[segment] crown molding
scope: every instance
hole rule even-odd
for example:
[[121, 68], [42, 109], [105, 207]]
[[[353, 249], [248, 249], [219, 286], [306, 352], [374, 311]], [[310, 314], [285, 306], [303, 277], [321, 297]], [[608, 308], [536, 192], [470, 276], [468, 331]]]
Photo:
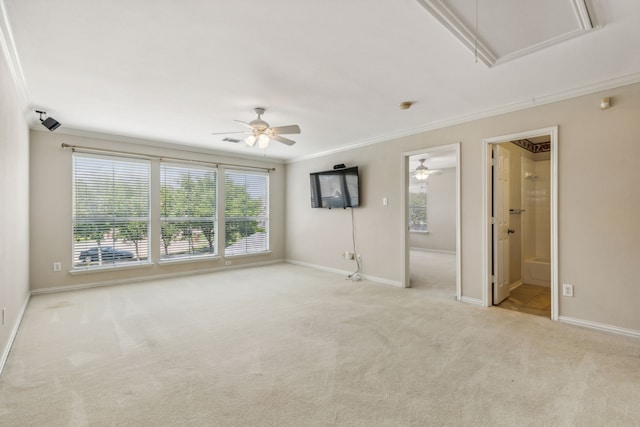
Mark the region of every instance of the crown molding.
[[479, 38], [476, 31], [468, 28], [448, 6], [441, 0], [416, 0], [433, 16], [455, 37], [468, 49], [475, 54], [478, 60], [488, 67], [493, 66], [499, 59]]
[[21, 105], [26, 114], [29, 108], [30, 98], [28, 89], [16, 48], [11, 28], [6, 11], [4, 0], [0, 0], [0, 47], [5, 57], [18, 94]]
[[372, 138], [359, 141], [349, 145], [287, 160], [286, 163], [293, 163], [317, 158], [336, 153], [347, 151], [396, 139], [470, 122], [495, 116], [566, 100], [602, 91], [634, 84], [640, 83], [640, 72], [601, 81], [587, 85], [528, 99], [485, 110], [453, 117], [445, 120], [427, 123], [421, 126], [392, 133], [385, 134]]
[[594, 29], [594, 21], [593, 12], [590, 14], [585, 0], [570, 0], [575, 16], [576, 22], [578, 28], [572, 31], [501, 56], [496, 55], [482, 38], [477, 29], [469, 28], [447, 4], [445, 0], [416, 0], [420, 4], [456, 38], [468, 49], [486, 66], [491, 67], [524, 56], [582, 35]]
[[[231, 159], [245, 160], [277, 165], [281, 165], [285, 164], [285, 160], [277, 158], [260, 157], [238, 153], [232, 151], [216, 150], [211, 149], [197, 145], [191, 145], [184, 143], [180, 143], [173, 141], [166, 141], [146, 139], [123, 135], [111, 134], [94, 131], [65, 127], [60, 127], [55, 133], [60, 135], [64, 135], [116, 142], [131, 144], [141, 146], [171, 150], [187, 153], [203, 154]], [[35, 125], [29, 129], [34, 132], [40, 132], [48, 134], [52, 132]]]

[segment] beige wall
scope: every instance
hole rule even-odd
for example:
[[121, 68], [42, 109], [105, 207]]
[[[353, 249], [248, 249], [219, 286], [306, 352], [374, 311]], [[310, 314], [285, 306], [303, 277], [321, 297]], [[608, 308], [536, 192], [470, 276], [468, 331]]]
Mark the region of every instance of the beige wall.
[[[100, 284], [135, 280], [164, 275], [186, 274], [225, 267], [225, 259], [174, 263], [145, 267], [86, 273], [69, 273], [72, 263], [72, 225], [71, 221], [72, 205], [72, 150], [60, 147], [62, 143], [163, 156], [185, 158], [195, 160], [240, 164], [248, 166], [275, 167], [276, 171], [270, 172], [270, 254], [227, 258], [232, 262], [232, 267], [280, 261], [284, 258], [284, 189], [285, 166], [281, 163], [270, 163], [260, 160], [230, 158], [203, 152], [187, 152], [184, 147], [171, 149], [165, 144], [160, 144], [163, 148], [150, 146], [151, 141], [140, 141], [136, 144], [49, 132], [31, 131], [31, 241], [29, 258], [32, 290]], [[159, 236], [152, 234], [150, 245], [156, 260], [159, 256]], [[62, 264], [62, 272], [54, 272], [52, 265], [59, 260]], [[159, 217], [159, 205], [152, 207], [152, 218]], [[154, 158], [151, 166], [160, 161]]]
[[[637, 305], [640, 300], [640, 283], [635, 265], [640, 254], [640, 222], [636, 219], [640, 205], [640, 193], [637, 189], [640, 176], [640, 84], [625, 87], [493, 117], [325, 156], [291, 163], [287, 169], [287, 202], [286, 257], [292, 260], [340, 270], [348, 269], [339, 254], [351, 246], [349, 211], [311, 209], [309, 205], [309, 172], [330, 168], [334, 164], [358, 165], [362, 171], [363, 207], [354, 210], [358, 245], [363, 255], [363, 274], [399, 284], [401, 277], [401, 153], [461, 141], [461, 170], [462, 296], [478, 300], [482, 298], [482, 278], [483, 228], [482, 196], [485, 179], [482, 172], [483, 139], [558, 125], [559, 271], [559, 283], [572, 283], [575, 288], [575, 298], [560, 297], [558, 313], [562, 316], [640, 331], [640, 316]], [[602, 96], [612, 96], [612, 108], [600, 111], [598, 102]], [[389, 206], [383, 206], [381, 199], [389, 197]]]
[[456, 252], [456, 168], [446, 168], [441, 170], [441, 174], [434, 174], [430, 176], [427, 181], [427, 223], [428, 233], [414, 232], [410, 232], [410, 242], [409, 243], [411, 248], [446, 252]]
[[28, 298], [29, 286], [29, 160], [28, 128], [24, 116], [25, 109], [21, 104], [2, 49], [0, 49], [0, 310], [5, 309], [5, 324], [0, 323], [0, 370], [8, 352], [8, 344], [20, 318], [20, 314]]

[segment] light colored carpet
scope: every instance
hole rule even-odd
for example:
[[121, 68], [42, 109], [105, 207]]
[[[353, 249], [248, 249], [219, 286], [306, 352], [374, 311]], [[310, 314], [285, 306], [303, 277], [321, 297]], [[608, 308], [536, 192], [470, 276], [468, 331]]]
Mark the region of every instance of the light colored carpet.
[[444, 253], [416, 250], [410, 250], [410, 282], [412, 288], [418, 289], [426, 291], [429, 296], [445, 298], [451, 299], [456, 297], [456, 285], [455, 254]]
[[296, 426], [570, 426], [638, 425], [640, 421], [640, 341], [553, 322], [543, 318], [495, 308], [484, 308], [430, 296], [426, 290], [396, 288], [368, 282], [351, 282], [333, 273], [284, 264], [166, 280], [38, 296], [32, 298], [0, 382], [0, 426], [114, 426], [133, 425]]

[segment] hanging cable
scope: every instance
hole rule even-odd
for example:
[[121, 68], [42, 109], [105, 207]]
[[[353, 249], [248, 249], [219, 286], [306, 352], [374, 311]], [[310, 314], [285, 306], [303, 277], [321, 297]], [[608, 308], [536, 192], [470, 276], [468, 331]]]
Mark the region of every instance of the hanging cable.
[[355, 226], [354, 215], [354, 210], [351, 206], [351, 216], [352, 230], [352, 234], [353, 254], [354, 252], [357, 268], [354, 273], [348, 275], [347, 278], [353, 281], [360, 281], [362, 278], [360, 274], [360, 268], [361, 270], [360, 261], [360, 254], [357, 252], [356, 247]]

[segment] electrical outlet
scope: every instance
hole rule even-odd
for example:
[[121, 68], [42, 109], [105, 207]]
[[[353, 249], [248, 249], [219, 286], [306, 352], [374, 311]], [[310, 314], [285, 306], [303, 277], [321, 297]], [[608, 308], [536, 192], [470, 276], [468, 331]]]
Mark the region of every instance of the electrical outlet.
[[345, 253], [344, 251], [344, 259], [350, 260], [354, 259], [354, 254], [350, 252], [346, 251]]
[[53, 271], [55, 272], [59, 272], [63, 269], [62, 268], [61, 262], [54, 262], [53, 265]]
[[228, 260], [226, 262], [225, 260], [225, 265], [227, 266], [232, 265], [232, 261]]
[[572, 297], [574, 296], [573, 289], [573, 285], [571, 284], [563, 284], [562, 287], [562, 295], [568, 297]]

